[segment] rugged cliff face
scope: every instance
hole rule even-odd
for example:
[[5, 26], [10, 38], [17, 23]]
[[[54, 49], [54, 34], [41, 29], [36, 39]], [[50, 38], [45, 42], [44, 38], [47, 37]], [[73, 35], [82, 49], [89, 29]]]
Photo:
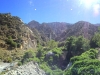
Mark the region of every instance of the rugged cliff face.
[[20, 66], [17, 68], [8, 72], [5, 74], [3, 75], [46, 75], [44, 71], [40, 69], [37, 63], [33, 62], [30, 62], [22, 66]]
[[22, 49], [23, 49], [36, 48], [37, 44], [36, 38], [32, 30], [25, 26], [23, 26], [23, 30], [27, 30], [22, 34]]

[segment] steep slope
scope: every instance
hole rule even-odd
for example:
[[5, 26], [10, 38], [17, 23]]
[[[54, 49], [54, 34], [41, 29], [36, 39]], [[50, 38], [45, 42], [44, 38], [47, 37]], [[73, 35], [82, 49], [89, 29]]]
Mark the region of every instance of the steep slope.
[[37, 44], [40, 44], [44, 46], [44, 44], [45, 46], [48, 39], [49, 41], [49, 39], [45, 37], [45, 35], [41, 33], [35, 28], [29, 28], [32, 30], [36, 40], [37, 40]]
[[32, 31], [26, 26], [25, 25], [19, 17], [15, 16], [11, 16], [11, 14], [9, 13], [3, 13], [5, 14], [0, 14], [0, 47], [3, 47], [7, 49], [10, 48], [10, 50], [13, 46], [14, 43], [15, 46], [13, 47], [17, 47], [15, 48], [19, 47], [23, 49], [34, 48], [36, 47], [36, 40], [34, 35]]
[[31, 29], [28, 28], [22, 21], [19, 17], [15, 16], [13, 16], [9, 13], [0, 13], [0, 61], [3, 62], [1, 61], [6, 62], [11, 62], [17, 60], [21, 60], [22, 56], [23, 56], [25, 51], [22, 50], [25, 50], [30, 49], [34, 49], [35, 51], [37, 44], [37, 40], [34, 34], [31, 30]]
[[80, 36], [80, 35], [85, 37], [85, 38], [89, 39], [93, 36], [96, 31], [97, 33], [98, 27], [99, 26], [96, 26], [88, 22], [82, 21], [80, 21], [72, 25], [72, 27], [68, 29], [58, 37], [56, 38], [58, 41], [62, 41], [66, 39], [67, 37], [72, 36]]
[[64, 22], [51, 22], [53, 23], [48, 23], [46, 24], [50, 26], [50, 27], [56, 35], [56, 37], [63, 33], [64, 31], [71, 27], [72, 24], [71, 24]]
[[85, 38], [89, 39], [93, 36], [95, 32], [97, 32], [99, 24], [98, 25], [89, 23], [89, 22], [84, 21], [80, 21], [74, 24], [71, 24], [63, 22], [58, 22], [44, 23], [41, 24], [35, 21], [32, 21], [28, 23], [28, 26], [31, 28], [35, 28], [39, 31], [41, 35], [43, 35], [46, 41], [52, 39], [53, 39], [57, 41], [62, 41], [66, 39], [67, 37], [72, 36], [80, 36], [80, 35], [85, 37]]
[[71, 27], [71, 24], [62, 22], [60, 22], [62, 23], [58, 22], [44, 23], [40, 24], [37, 22], [33, 20], [34, 21], [32, 21], [27, 24], [28, 26], [28, 27], [32, 28], [36, 28], [41, 34], [42, 36], [43, 34], [46, 40], [47, 41], [51, 39], [55, 40], [56, 36], [57, 37], [64, 32], [69, 28]]

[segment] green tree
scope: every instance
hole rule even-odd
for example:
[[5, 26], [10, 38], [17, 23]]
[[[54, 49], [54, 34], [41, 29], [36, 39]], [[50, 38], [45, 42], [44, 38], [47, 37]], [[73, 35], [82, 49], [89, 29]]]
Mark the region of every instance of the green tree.
[[57, 47], [58, 43], [53, 40], [50, 40], [47, 44], [50, 49], [52, 49], [56, 47]]
[[78, 55], [85, 51], [86, 50], [90, 49], [89, 48], [89, 41], [83, 37], [82, 36], [76, 37], [70, 36], [72, 37], [70, 37], [66, 40], [65, 47], [65, 49], [69, 52], [67, 53], [72, 53], [74, 55]]
[[68, 52], [74, 49], [75, 49], [75, 44], [76, 38], [71, 36], [71, 37], [68, 38], [65, 45], [65, 50], [66, 48]]
[[37, 51], [37, 55], [35, 55], [39, 58], [43, 56], [44, 50], [43, 52], [43, 47], [40, 45], [39, 44]]
[[21, 62], [23, 63], [28, 62], [32, 60], [33, 60], [34, 56], [34, 51], [30, 50], [25, 53]]
[[28, 50], [30, 51], [27, 51], [23, 57], [24, 59], [29, 58], [33, 58], [34, 56], [34, 52], [32, 50]]
[[93, 48], [100, 47], [100, 33], [98, 32], [99, 33], [95, 33], [95, 34], [90, 41], [90, 46]]
[[[94, 49], [91, 49], [83, 53], [79, 56], [72, 57], [71, 59], [72, 65], [69, 69], [65, 70], [65, 75], [99, 75], [100, 73], [100, 61], [96, 59], [96, 55], [98, 54], [98, 50]], [[91, 56], [92, 56], [92, 57], [91, 58]]]
[[75, 54], [81, 55], [80, 54], [84, 52], [90, 48], [89, 42], [90, 41], [81, 36], [79, 36], [76, 41], [75, 44], [76, 46], [75, 49], [76, 47]]

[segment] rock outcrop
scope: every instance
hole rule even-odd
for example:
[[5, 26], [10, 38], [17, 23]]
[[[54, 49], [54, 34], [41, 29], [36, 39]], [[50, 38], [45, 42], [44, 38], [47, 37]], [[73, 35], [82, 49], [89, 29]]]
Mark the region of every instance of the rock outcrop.
[[9, 71], [3, 75], [46, 75], [44, 71], [39, 68], [38, 64], [32, 61], [22, 66], [20, 66], [17, 68], [13, 70]]

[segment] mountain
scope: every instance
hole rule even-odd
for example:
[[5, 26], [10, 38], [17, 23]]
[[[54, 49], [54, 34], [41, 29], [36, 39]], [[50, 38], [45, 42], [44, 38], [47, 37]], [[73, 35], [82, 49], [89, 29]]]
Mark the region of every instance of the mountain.
[[44, 35], [46, 40], [46, 41], [51, 39], [55, 40], [58, 36], [64, 32], [69, 28], [70, 28], [72, 24], [67, 23], [63, 22], [55, 22], [47, 23], [43, 23], [41, 24], [33, 20], [33, 21], [30, 22], [26, 25], [32, 29], [33, 28], [37, 29], [41, 34], [42, 35]]
[[80, 21], [74, 24], [71, 24], [63, 22], [58, 22], [44, 23], [40, 24], [39, 22], [35, 21], [34, 20], [30, 22], [26, 25], [25, 25], [19, 17], [15, 16], [11, 16], [11, 14], [10, 13], [6, 13], [4, 14], [0, 14], [0, 40], [3, 42], [0, 42], [0, 45], [2, 45], [2, 44], [7, 46], [8, 48], [9, 44], [7, 44], [5, 40], [7, 40], [9, 36], [13, 39], [13, 41], [21, 45], [21, 48], [22, 46], [25, 50], [26, 49], [31, 47], [32, 49], [34, 45], [35, 48], [38, 42], [39, 43], [46, 44], [44, 43], [52, 39], [54, 40], [61, 41], [66, 39], [67, 37], [72, 36], [79, 36], [81, 35], [85, 37], [86, 38], [90, 39], [98, 29], [98, 26], [94, 24], [92, 24], [88, 22], [84, 21]]
[[33, 48], [36, 47], [36, 41], [35, 37], [33, 33], [22, 21], [19, 17], [15, 16], [11, 16], [11, 14], [9, 13], [3, 13], [5, 14], [0, 14], [0, 41], [1, 39], [0, 43], [1, 47], [3, 45], [7, 46], [4, 48], [6, 48], [10, 47], [11, 49], [11, 45], [13, 45], [11, 41], [13, 41], [14, 44], [19, 44], [21, 48], [25, 49], [29, 48]]
[[41, 34], [42, 35], [46, 36], [43, 38], [48, 38], [46, 40], [52, 39], [58, 41], [64, 41], [67, 37], [74, 36], [83, 36], [88, 39], [90, 39], [94, 34], [94, 33], [98, 31], [98, 29], [99, 23], [98, 25], [89, 23], [89, 22], [84, 21], [80, 21], [74, 24], [71, 24], [63, 22], [58, 22], [44, 23], [41, 24], [35, 21], [32, 21], [27, 24], [28, 26], [28, 27], [37, 29]]
[[23, 50], [33, 49], [35, 50], [37, 46], [37, 41], [36, 37], [32, 31], [32, 30], [27, 27], [22, 21], [19, 17], [15, 16], [13, 16], [9, 13], [0, 13], [0, 61], [3, 62], [1, 61], [6, 62], [11, 62], [16, 60], [20, 60], [24, 54], [26, 52]]
[[71, 27], [72, 24], [67, 23], [63, 22], [53, 22], [49, 23], [44, 23], [47, 25], [52, 29], [56, 36], [56, 37], [63, 33], [64, 31]]
[[[8, 72], [7, 73], [6, 75], [8, 75], [11, 73], [24, 74], [24, 73], [33, 75], [33, 73], [38, 75], [38, 73], [45, 75], [45, 71], [49, 75], [49, 74], [56, 75], [60, 74], [61, 75], [63, 74], [63, 71], [59, 69], [65, 69], [68, 63], [70, 64], [70, 58], [74, 56], [80, 54], [89, 49], [84, 49], [90, 47], [89, 41], [90, 39], [98, 30], [99, 25], [89, 23], [89, 22], [84, 21], [80, 21], [74, 24], [71, 24], [63, 22], [58, 22], [44, 23], [40, 24], [39, 22], [33, 20], [27, 24], [24, 24], [20, 18], [16, 16], [13, 16], [9, 13], [3, 13], [5, 14], [0, 14], [0, 60], [4, 62], [8, 62], [9, 63], [13, 61], [19, 64], [16, 64], [16, 66], [20, 65], [21, 66]], [[72, 37], [66, 40], [66, 38], [70, 37], [71, 36], [82, 36], [86, 37], [84, 38], [82, 37]], [[36, 62], [39, 64], [39, 67], [38, 67], [38, 66], [35, 62]], [[44, 68], [44, 72], [40, 70]], [[29, 61], [35, 61], [33, 62], [32, 62]], [[26, 65], [23, 64], [27, 63]], [[41, 67], [41, 69], [40, 69], [39, 68], [40, 67]], [[60, 41], [58, 42], [55, 41]]]
[[72, 25], [73, 26], [69, 28], [58, 37], [55, 39], [59, 41], [64, 41], [67, 37], [74, 36], [83, 36], [88, 39], [90, 39], [94, 34], [94, 33], [98, 31], [98, 26], [95, 25], [85, 21], [80, 21], [76, 23]]
[[47, 26], [42, 25], [36, 21], [32, 20], [34, 21], [29, 22], [27, 26], [32, 30], [36, 37], [38, 41], [37, 43], [44, 44], [45, 44], [45, 41], [46, 43], [49, 39], [49, 32], [52, 32], [52, 30]]
[[98, 23], [96, 24], [93, 25], [100, 26], [100, 23]]

